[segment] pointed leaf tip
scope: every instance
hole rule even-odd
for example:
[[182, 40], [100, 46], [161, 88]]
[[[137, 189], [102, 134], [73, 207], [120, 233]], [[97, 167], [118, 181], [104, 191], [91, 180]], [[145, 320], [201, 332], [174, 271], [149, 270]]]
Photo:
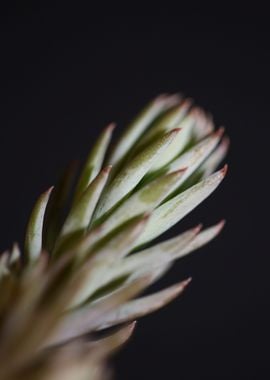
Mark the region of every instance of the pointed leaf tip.
[[219, 229], [218, 233], [221, 232], [224, 227], [226, 223], [226, 221], [227, 220], [223, 219], [217, 224], [217, 228]]
[[213, 133], [214, 135], [215, 136], [220, 138], [224, 135], [225, 129], [225, 127], [221, 126], [217, 131]]
[[101, 170], [103, 172], [101, 173], [108, 174], [111, 172], [112, 166], [113, 165], [108, 165]]
[[38, 198], [38, 199], [30, 216], [29, 222], [28, 222], [25, 240], [25, 251], [27, 259], [31, 261], [36, 259], [40, 255], [42, 247], [42, 240], [43, 224], [46, 208], [52, 191], [54, 187], [52, 186]]
[[181, 288], [184, 289], [191, 283], [192, 279], [192, 277], [190, 277], [185, 280], [179, 283], [179, 288], [180, 286], [181, 284]]
[[223, 168], [222, 168], [220, 172], [221, 172], [223, 176], [224, 178], [227, 173], [228, 171], [228, 166], [226, 163]]
[[112, 132], [113, 132], [116, 127], [116, 123], [114, 122], [110, 123], [105, 129], [105, 131]]
[[175, 129], [163, 135], [152, 143], [139, 153], [119, 171], [102, 195], [96, 211], [94, 219], [98, 219], [110, 210], [130, 192], [134, 189], [141, 180], [149, 171], [155, 161], [166, 149], [173, 141], [177, 133], [179, 133], [180, 129]]
[[203, 224], [201, 223], [199, 224], [198, 225], [194, 227], [194, 233], [197, 234], [202, 230]]

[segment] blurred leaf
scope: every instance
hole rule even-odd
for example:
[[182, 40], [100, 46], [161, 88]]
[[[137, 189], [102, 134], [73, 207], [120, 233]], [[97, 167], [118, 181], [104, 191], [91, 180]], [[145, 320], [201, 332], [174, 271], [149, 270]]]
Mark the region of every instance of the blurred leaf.
[[41, 252], [42, 248], [42, 237], [43, 223], [46, 207], [53, 187], [52, 187], [40, 196], [35, 205], [30, 217], [27, 228], [26, 232], [25, 243], [25, 257], [27, 261], [33, 261], [37, 259]]
[[220, 144], [212, 154], [205, 162], [202, 166], [201, 170], [203, 173], [203, 178], [205, 178], [206, 177], [216, 169], [224, 159], [227, 154], [230, 145], [230, 141], [228, 137], [226, 135], [222, 140]]
[[160, 235], [179, 221], [213, 192], [223, 179], [226, 173], [226, 166], [223, 169], [206, 178], [206, 179], [197, 184], [158, 207], [152, 214], [150, 219], [144, 231], [140, 236], [138, 240], [138, 246], [144, 244]]
[[140, 298], [134, 300], [122, 305], [110, 312], [104, 315], [102, 319], [98, 321], [97, 329], [103, 329], [132, 320], [139, 318], [143, 316], [151, 313], [163, 307], [174, 299], [180, 294], [182, 293], [191, 280], [192, 279], [188, 279], [170, 287], [163, 290], [147, 296]]
[[74, 233], [78, 231], [87, 229], [89, 225], [94, 211], [98, 201], [101, 193], [106, 183], [111, 167], [109, 166], [101, 171], [97, 176], [90, 184], [81, 196], [73, 206], [70, 211], [64, 224], [62, 230], [60, 234], [60, 240], [66, 238], [64, 237], [68, 235]]
[[175, 186], [184, 174], [184, 170], [179, 170], [160, 177], [142, 187], [137, 191], [125, 200], [120, 206], [107, 217], [105, 221], [101, 226], [102, 230], [101, 234], [104, 236], [115, 227], [136, 216], [143, 213], [152, 211], [156, 207], [163, 201], [166, 197], [175, 187]]
[[51, 345], [62, 344], [70, 340], [81, 336], [95, 330], [101, 319], [106, 313], [134, 297], [148, 286], [152, 278], [148, 276], [143, 276], [135, 278], [131, 278], [120, 288], [106, 296], [90, 304], [74, 310], [73, 312], [67, 315], [65, 320], [61, 325], [57, 332], [48, 340], [46, 345], [51, 346]]
[[76, 188], [74, 198], [74, 203], [76, 203], [80, 197], [92, 181], [97, 175], [100, 171], [102, 167], [104, 160], [105, 155], [112, 136], [112, 133], [116, 125], [112, 123], [105, 129], [95, 144], [90, 153], [88, 157], [84, 166]]
[[135, 188], [135, 187], [152, 166], [157, 157], [163, 153], [177, 135], [180, 130], [174, 130], [160, 138], [140, 153], [122, 169], [108, 186], [102, 196], [96, 212], [95, 219], [100, 217], [114, 206]]
[[[222, 221], [215, 225], [204, 230], [195, 237], [189, 244], [184, 247], [181, 253], [181, 257], [182, 255], [186, 255], [191, 252], [192, 252], [206, 244], [216, 237], [220, 232], [223, 229], [225, 222], [223, 219]], [[178, 254], [177, 257], [178, 259]]]
[[77, 169], [77, 163], [73, 162], [67, 168], [64, 172], [62, 176], [54, 188], [51, 195], [47, 206], [44, 220], [43, 237], [43, 244], [45, 249], [49, 252], [53, 250], [55, 242], [60, 231], [64, 218], [69, 196], [70, 196], [71, 189], [75, 176]]
[[123, 134], [118, 141], [118, 142], [108, 160], [108, 162], [114, 166], [118, 166], [139, 138], [144, 132], [158, 116], [168, 109], [172, 107], [179, 102], [180, 99], [178, 95], [166, 96], [168, 95], [161, 95], [149, 103], [139, 114], [134, 120], [125, 130]]
[[88, 261], [83, 263], [81, 270], [82, 272], [86, 273], [86, 279], [84, 283], [72, 304], [74, 306], [79, 304], [86, 300], [99, 286], [99, 280], [94, 276], [99, 267], [105, 261], [107, 265], [111, 265], [127, 254], [136, 243], [138, 237], [142, 232], [148, 220], [148, 216], [141, 216], [136, 218], [135, 218], [111, 233], [91, 248], [90, 252], [80, 250], [81, 255], [80, 259], [82, 260], [86, 257], [89, 257]]

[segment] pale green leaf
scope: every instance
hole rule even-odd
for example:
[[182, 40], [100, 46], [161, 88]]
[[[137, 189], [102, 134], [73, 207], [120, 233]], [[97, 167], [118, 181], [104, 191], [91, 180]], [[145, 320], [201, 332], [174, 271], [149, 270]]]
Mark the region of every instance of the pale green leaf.
[[[80, 255], [80, 259], [83, 263], [81, 270], [77, 273], [82, 273], [85, 278], [83, 285], [73, 301], [71, 306], [75, 306], [83, 302], [91, 296], [95, 290], [97, 290], [100, 284], [100, 279], [96, 276], [99, 266], [102, 266], [104, 260], [110, 265], [116, 262], [128, 253], [136, 244], [137, 239], [144, 229], [148, 220], [148, 216], [142, 216], [130, 221], [124, 226], [114, 231], [103, 239], [101, 239], [96, 245], [92, 246], [89, 252], [86, 245], [84, 252], [80, 246], [79, 251], [76, 253]], [[89, 256], [87, 261], [83, 260], [83, 258]]]
[[65, 170], [62, 175], [60, 179], [54, 188], [51, 195], [47, 206], [46, 211], [44, 222], [43, 233], [43, 246], [47, 251], [51, 252], [53, 249], [58, 236], [61, 230], [62, 225], [65, 217], [65, 210], [68, 205], [72, 187], [73, 183], [77, 170], [77, 163], [72, 161]]
[[179, 104], [177, 104], [162, 115], [153, 123], [147, 132], [143, 135], [134, 148], [134, 151], [137, 152], [146, 146], [152, 143], [156, 138], [169, 131], [173, 129], [178, 128], [180, 123], [182, 122], [190, 109], [192, 103], [192, 99], [185, 99]]
[[[181, 252], [181, 256], [189, 254], [189, 253], [194, 251], [203, 246], [209, 242], [217, 236], [223, 228], [225, 223], [225, 221], [223, 220], [217, 224], [206, 229], [201, 232], [191, 241], [185, 246]], [[180, 257], [177, 254], [176, 258]]]
[[195, 237], [198, 233], [201, 227], [200, 225], [183, 233], [178, 236], [161, 243], [155, 245], [142, 251], [132, 254], [120, 261], [111, 264], [111, 262], [104, 259], [92, 274], [92, 280], [95, 285], [95, 289], [92, 288], [92, 292], [98, 288], [101, 287], [117, 278], [129, 275], [138, 271], [142, 271], [146, 269], [159, 267], [163, 264], [168, 263], [182, 256], [185, 248]]
[[144, 244], [160, 235], [179, 221], [213, 192], [225, 176], [227, 166], [223, 169], [217, 172], [180, 194], [158, 207], [152, 214], [150, 219], [144, 231], [140, 236], [138, 240], [138, 245]]
[[103, 329], [132, 320], [139, 318], [143, 316], [151, 313], [163, 307], [174, 299], [182, 293], [190, 282], [191, 278], [181, 282], [163, 290], [150, 295], [133, 300], [121, 306], [102, 316], [98, 323], [97, 329]]
[[44, 217], [46, 208], [51, 192], [53, 188], [51, 188], [40, 196], [35, 205], [30, 217], [27, 228], [26, 232], [25, 243], [25, 254], [27, 259], [31, 261], [36, 260], [40, 254], [42, 249], [42, 233]]
[[68, 314], [56, 333], [48, 339], [46, 345], [50, 345], [59, 344], [86, 333], [95, 330], [102, 316], [118, 306], [131, 299], [144, 290], [149, 284], [152, 278], [148, 276], [142, 276], [140, 277], [132, 277], [119, 289], [110, 294], [92, 303], [81, 308], [76, 309]]
[[101, 170], [106, 152], [112, 136], [112, 133], [116, 125], [112, 123], [104, 130], [95, 144], [90, 153], [88, 157], [84, 166], [76, 188], [75, 193], [74, 200], [75, 204], [79, 198], [89, 185], [91, 182], [97, 175]]
[[177, 124], [177, 128], [180, 128], [180, 133], [176, 137], [172, 143], [164, 152], [163, 156], [158, 157], [154, 164], [151, 168], [151, 171], [156, 171], [163, 167], [177, 157], [181, 153], [191, 140], [193, 127], [194, 127], [194, 119], [191, 112], [189, 115], [187, 115], [183, 121]]
[[155, 99], [148, 105], [143, 110], [127, 128], [123, 134], [120, 138], [115, 148], [107, 161], [114, 166], [118, 165], [119, 163], [125, 156], [133, 146], [138, 139], [154, 120], [163, 112], [167, 109], [172, 107], [179, 102], [180, 98], [176, 95], [169, 96], [161, 95]]
[[101, 171], [97, 176], [90, 184], [84, 192], [71, 209], [69, 214], [63, 226], [62, 230], [60, 234], [60, 239], [64, 238], [65, 236], [73, 233], [79, 230], [86, 230], [89, 225], [94, 211], [98, 201], [101, 193], [107, 181], [108, 177], [111, 167], [109, 166]]
[[201, 170], [203, 174], [203, 178], [204, 178], [211, 174], [222, 162], [227, 154], [230, 145], [230, 141], [228, 137], [226, 135], [222, 140], [220, 144], [216, 149], [204, 163], [200, 169]]
[[143, 213], [152, 211], [156, 207], [165, 199], [168, 194], [172, 192], [177, 184], [184, 174], [185, 170], [179, 170], [160, 177], [141, 188], [125, 200], [106, 220], [101, 226], [102, 229], [101, 234], [104, 236], [115, 227], [136, 216]]
[[146, 148], [131, 160], [117, 175], [107, 187], [101, 198], [95, 217], [96, 219], [98, 218], [108, 211], [127, 195], [131, 192], [149, 170], [159, 155], [161, 155], [176, 137], [179, 131], [176, 129], [161, 137]]
[[9, 255], [10, 255], [9, 251], [6, 251], [2, 253], [0, 257], [0, 279], [1, 279], [5, 276], [10, 274], [9, 267], [8, 268]]
[[194, 136], [196, 141], [199, 141], [207, 136], [211, 133], [213, 133], [215, 127], [214, 125], [212, 116], [210, 114], [206, 114], [204, 110], [198, 107], [195, 107], [193, 111], [193, 115], [196, 121], [193, 130], [193, 134]]
[[119, 303], [105, 313], [99, 314], [97, 318], [93, 319], [93, 310], [88, 306], [77, 310], [67, 317], [66, 320], [54, 338], [54, 342], [61, 343], [72, 338], [88, 333], [89, 331], [98, 330], [122, 323], [129, 321], [150, 313], [164, 306], [178, 296], [183, 291], [190, 281], [190, 278], [166, 289], [151, 295], [136, 299], [127, 303]]
[[185, 168], [186, 169], [183, 175], [175, 185], [171, 192], [170, 197], [173, 192], [177, 193], [177, 189], [196, 171], [205, 160], [212, 152], [215, 148], [219, 142], [222, 136], [224, 130], [221, 128], [210, 136], [204, 139], [198, 143], [178, 158], [173, 161], [168, 165], [166, 169], [170, 172], [181, 169]]

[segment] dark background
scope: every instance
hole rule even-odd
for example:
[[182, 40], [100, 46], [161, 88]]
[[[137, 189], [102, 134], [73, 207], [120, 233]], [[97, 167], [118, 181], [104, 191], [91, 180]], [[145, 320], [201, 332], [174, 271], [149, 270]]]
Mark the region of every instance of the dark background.
[[117, 121], [119, 131], [144, 103], [159, 93], [181, 91], [212, 112], [218, 125], [225, 125], [232, 142], [230, 153], [228, 157], [229, 173], [221, 187], [178, 226], [173, 233], [202, 222], [209, 226], [225, 216], [227, 224], [223, 234], [208, 246], [179, 262], [162, 283], [162, 287], [192, 275], [193, 282], [183, 296], [163, 310], [140, 321], [132, 341], [114, 360], [117, 379], [234, 379], [270, 379], [269, 348], [269, 297], [270, 283], [269, 276], [270, 264], [268, 243], [269, 167], [269, 84], [270, 56], [268, 32], [263, 23], [247, 22], [241, 18], [234, 22], [215, 14], [208, 14], [208, 20], [203, 17], [200, 9], [185, 13], [180, 3], [180, 11], [167, 8], [143, 22], [136, 11], [135, 20], [131, 21], [132, 9], [127, 9], [128, 16], [116, 20], [105, 5], [99, 22], [91, 10], [80, 6], [42, 7], [36, 1], [35, 5], [18, 5], [1, 11], [1, 65], [0, 78], [1, 110], [0, 114], [1, 216], [1, 250], [5, 249], [16, 239], [22, 242], [25, 224], [33, 203], [40, 192], [54, 184], [63, 167], [73, 158], [83, 159], [96, 136], [104, 125], [111, 121]]

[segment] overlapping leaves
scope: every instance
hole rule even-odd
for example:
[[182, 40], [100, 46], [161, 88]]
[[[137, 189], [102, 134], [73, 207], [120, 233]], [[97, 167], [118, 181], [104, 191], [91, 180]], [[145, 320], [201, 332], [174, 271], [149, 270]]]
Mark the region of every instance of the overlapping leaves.
[[[43, 194], [38, 200], [29, 219], [23, 253], [16, 245], [9, 251], [3, 253], [0, 260], [0, 276], [2, 295], [0, 302], [0, 375], [1, 379], [84, 379], [87, 373], [88, 379], [100, 379], [108, 373], [104, 361], [108, 354], [128, 339], [134, 326], [134, 320], [161, 307], [182, 293], [191, 279], [182, 280], [177, 284], [154, 294], [137, 296], [167, 271], [175, 260], [193, 251], [212, 240], [222, 228], [223, 222], [203, 230], [198, 226], [187, 231], [174, 238], [151, 246], [151, 242], [182, 219], [212, 193], [224, 178], [226, 167], [214, 173], [228, 150], [228, 138], [223, 136], [223, 128], [215, 132], [211, 117], [187, 100], [177, 95], [162, 95], [150, 103], [133, 121], [111, 151], [107, 152], [115, 125], [107, 127], [91, 151], [73, 192], [69, 170], [56, 187]], [[73, 197], [69, 205], [69, 194]]]

